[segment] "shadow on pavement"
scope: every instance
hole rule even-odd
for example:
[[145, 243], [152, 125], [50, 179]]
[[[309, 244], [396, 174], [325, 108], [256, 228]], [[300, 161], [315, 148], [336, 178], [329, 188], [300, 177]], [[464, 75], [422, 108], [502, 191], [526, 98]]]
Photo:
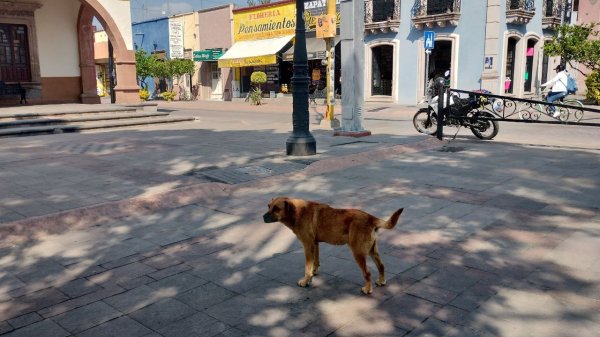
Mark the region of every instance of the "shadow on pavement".
[[[232, 185], [202, 177], [202, 170], [255, 166], [264, 168], [288, 160], [281, 152], [287, 135], [269, 130], [216, 132], [207, 130], [180, 130], [94, 134], [89, 141], [76, 143], [67, 138], [45, 144], [43, 137], [32, 139], [2, 158], [0, 178], [4, 190], [2, 206], [5, 221], [0, 227], [0, 336], [176, 336], [595, 336], [600, 329], [600, 219], [597, 202], [600, 191], [598, 152], [534, 147], [459, 139], [447, 145], [377, 157], [373, 153], [422, 141], [423, 137], [378, 136], [367, 139], [331, 139], [328, 133], [315, 132], [318, 144], [325, 144], [316, 158], [327, 165], [304, 163], [306, 168], [270, 175], [256, 168], [258, 176]], [[347, 248], [321, 244], [321, 270], [310, 289], [295, 286], [303, 271], [303, 251], [292, 233], [280, 224], [262, 224], [261, 217], [270, 198], [280, 195], [314, 199], [341, 207], [357, 207], [386, 219], [398, 206], [406, 209], [396, 229], [378, 233], [388, 281], [387, 286], [375, 289], [372, 296], [360, 296], [361, 275]], [[70, 218], [68, 212], [52, 219], [62, 200], [64, 209], [109, 204]], [[20, 223], [8, 216], [10, 212], [25, 215], [39, 206], [49, 212], [33, 213], [42, 217]], [[147, 197], [141, 202], [121, 203], [121, 199]], [[55, 228], [47, 228], [58, 221], [64, 221]], [[88, 199], [88, 206], [75, 201]]]

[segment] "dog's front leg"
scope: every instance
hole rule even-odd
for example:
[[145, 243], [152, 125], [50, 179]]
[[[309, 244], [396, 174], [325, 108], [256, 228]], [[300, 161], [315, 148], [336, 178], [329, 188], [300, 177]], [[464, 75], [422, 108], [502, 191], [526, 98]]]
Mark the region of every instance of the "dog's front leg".
[[303, 242], [305, 257], [305, 273], [304, 278], [298, 280], [297, 285], [301, 287], [307, 287], [311, 282], [314, 274], [315, 252], [314, 242], [308, 243]]
[[317, 275], [320, 265], [319, 248], [319, 244], [317, 241], [314, 245], [314, 254], [313, 275]]

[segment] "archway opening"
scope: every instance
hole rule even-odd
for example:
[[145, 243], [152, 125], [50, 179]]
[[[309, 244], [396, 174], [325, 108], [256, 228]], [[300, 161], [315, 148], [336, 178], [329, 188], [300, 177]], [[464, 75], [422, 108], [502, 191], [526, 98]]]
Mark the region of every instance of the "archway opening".
[[527, 39], [527, 45], [525, 59], [524, 87], [524, 92], [531, 92], [534, 81], [534, 77], [536, 77], [536, 69], [534, 69], [535, 61], [536, 57], [535, 52], [536, 54], [536, 45], [538, 41], [535, 39]]

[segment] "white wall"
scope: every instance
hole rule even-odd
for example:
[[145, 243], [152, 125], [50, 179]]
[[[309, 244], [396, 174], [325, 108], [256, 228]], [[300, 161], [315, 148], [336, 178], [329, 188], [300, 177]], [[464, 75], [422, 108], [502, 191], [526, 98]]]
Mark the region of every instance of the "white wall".
[[116, 0], [97, 0], [109, 13], [112, 17], [114, 21], [117, 25], [125, 42], [128, 50], [133, 50], [133, 40], [131, 20], [130, 5], [130, 1]]
[[80, 5], [80, 1], [68, 0], [40, 0], [42, 7], [35, 12], [35, 18], [41, 77], [73, 77], [80, 76], [78, 44], [77, 29], [77, 22]]

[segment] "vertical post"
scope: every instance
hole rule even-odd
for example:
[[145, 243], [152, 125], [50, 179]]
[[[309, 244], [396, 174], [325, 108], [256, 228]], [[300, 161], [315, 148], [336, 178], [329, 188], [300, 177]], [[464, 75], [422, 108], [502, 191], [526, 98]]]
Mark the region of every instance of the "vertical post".
[[111, 104], [115, 104], [116, 102], [115, 84], [114, 73], [115, 75], [114, 66], [114, 54], [113, 47], [111, 41], [109, 41], [108, 44], [108, 48], [109, 56], [108, 65], [109, 83], [111, 102]]
[[443, 140], [443, 120], [444, 120], [443, 116], [445, 112], [445, 104], [446, 100], [445, 89], [445, 81], [443, 77], [438, 77], [435, 81], [435, 85], [438, 97], [437, 121], [437, 128], [436, 135], [439, 140]]
[[[335, 45], [333, 38], [326, 38], [327, 68], [326, 76], [327, 86], [327, 104], [326, 117], [329, 122], [333, 121], [334, 117], [335, 93], [335, 86], [334, 75], [335, 69], [334, 65]], [[335, 16], [336, 12], [336, 0], [327, 0], [327, 16]], [[335, 25], [332, 29], [336, 29]]]
[[296, 0], [296, 22], [295, 37], [293, 75], [291, 82], [293, 86], [293, 129], [292, 133], [286, 142], [286, 151], [287, 155], [300, 156], [312, 155], [316, 154], [316, 141], [309, 130], [309, 115], [308, 111], [309, 101], [309, 84], [307, 52], [306, 45], [304, 11], [304, 0]]
[[433, 90], [433, 85], [431, 89], [429, 86], [429, 63], [430, 59], [431, 49], [425, 49], [426, 59], [425, 68], [426, 72], [425, 77], [425, 93], [426, 101], [429, 102], [431, 101], [431, 92], [429, 91]]

